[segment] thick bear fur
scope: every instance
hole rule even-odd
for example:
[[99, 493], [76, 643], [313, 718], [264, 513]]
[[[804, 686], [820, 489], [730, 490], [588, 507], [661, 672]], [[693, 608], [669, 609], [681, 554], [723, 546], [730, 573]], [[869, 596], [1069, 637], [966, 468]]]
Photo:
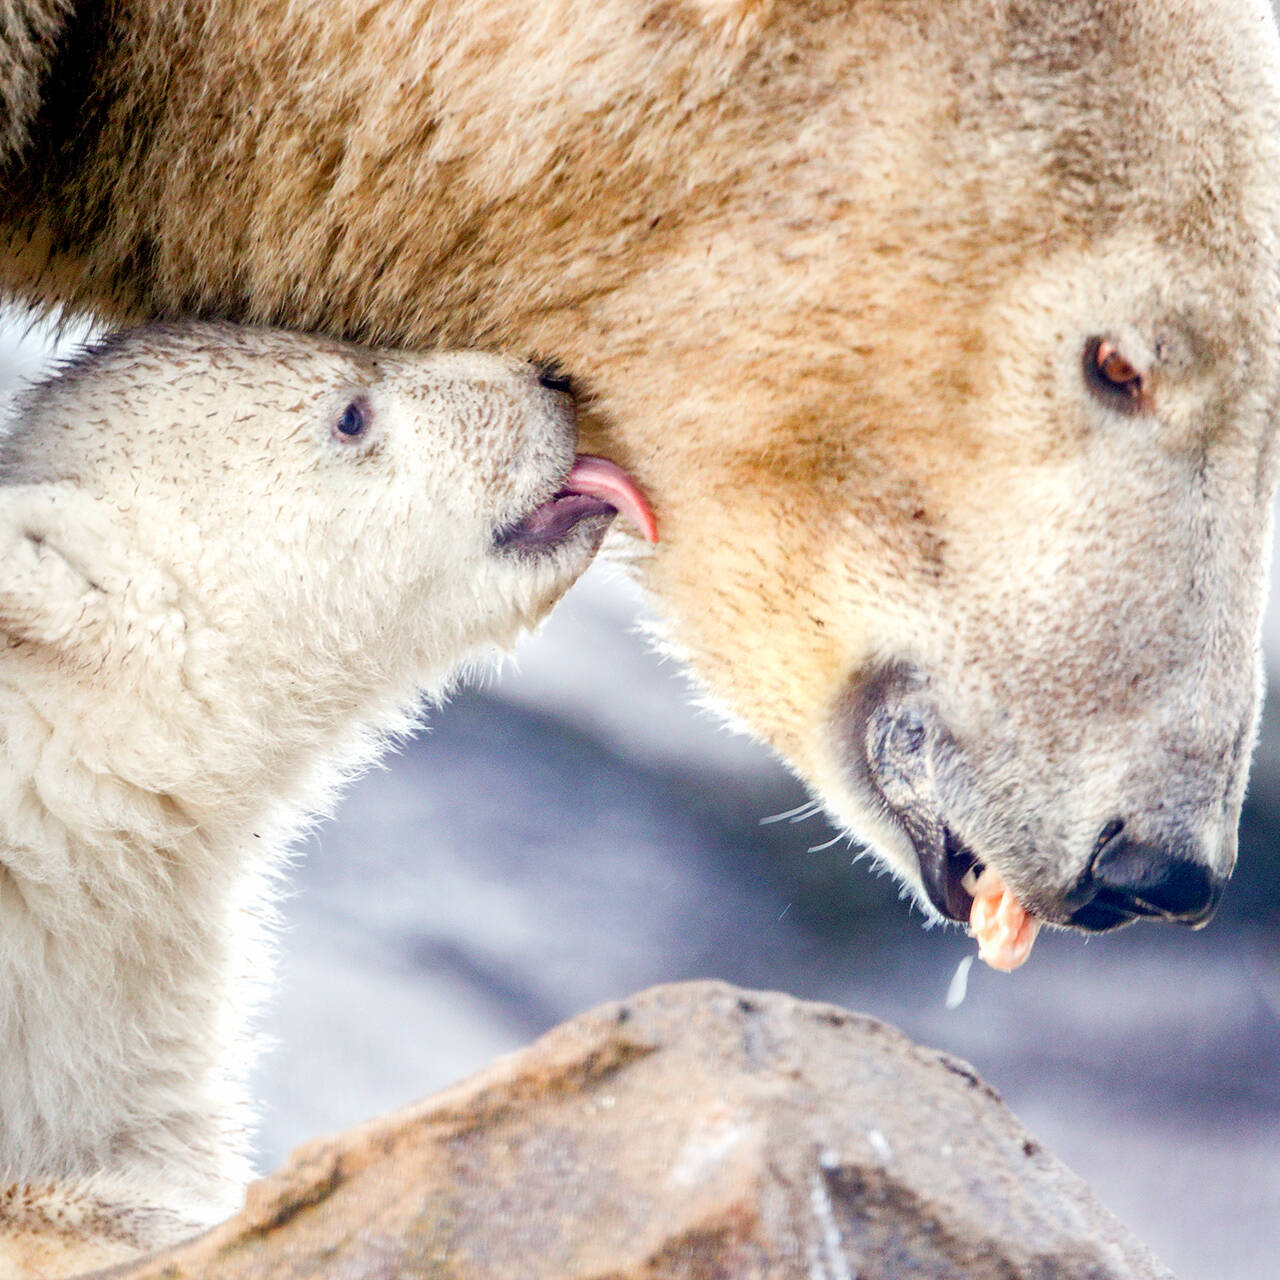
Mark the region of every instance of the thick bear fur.
[[[108, 4], [0, 0], [6, 26], [31, 33], [5, 72], [18, 115], [0, 188], [0, 284], [39, 306], [85, 308], [112, 319], [187, 312], [418, 347], [455, 343], [559, 357], [592, 394], [584, 429], [643, 483], [663, 520], [663, 543], [642, 569], [679, 651], [715, 701], [770, 742], [820, 791], [833, 815], [941, 913], [964, 918], [960, 873], [975, 860], [994, 866], [1037, 918], [1098, 928], [1144, 913], [1201, 920], [1230, 871], [1259, 691], [1257, 639], [1276, 458], [1272, 445], [1280, 346], [1280, 64], [1274, 19], [1264, 0], [468, 0], [122, 0]], [[1084, 915], [1109, 848], [1115, 908]]]
[[[558, 537], [536, 545], [500, 537], [555, 493], [574, 459], [574, 410], [565, 394], [542, 386], [532, 365], [490, 355], [391, 353], [277, 332], [197, 325], [144, 329], [111, 339], [23, 398], [12, 432], [0, 442], [0, 999], [0, 1276], [13, 1279], [82, 1271], [185, 1236], [235, 1209], [247, 1178], [249, 1017], [269, 969], [263, 941], [284, 849], [299, 824], [324, 807], [335, 784], [408, 724], [422, 691], [438, 693], [464, 663], [537, 621], [589, 561], [611, 517], [588, 502]], [[353, 403], [360, 433], [339, 428]]]

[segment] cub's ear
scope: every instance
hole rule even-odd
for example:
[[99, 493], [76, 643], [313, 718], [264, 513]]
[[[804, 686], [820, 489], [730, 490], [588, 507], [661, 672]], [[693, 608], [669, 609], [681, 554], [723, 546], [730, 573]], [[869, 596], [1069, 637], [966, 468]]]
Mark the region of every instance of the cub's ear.
[[53, 647], [88, 658], [88, 650], [104, 650], [115, 616], [111, 593], [104, 587], [108, 542], [106, 524], [100, 506], [69, 485], [37, 484], [0, 487], [0, 633], [15, 642]]

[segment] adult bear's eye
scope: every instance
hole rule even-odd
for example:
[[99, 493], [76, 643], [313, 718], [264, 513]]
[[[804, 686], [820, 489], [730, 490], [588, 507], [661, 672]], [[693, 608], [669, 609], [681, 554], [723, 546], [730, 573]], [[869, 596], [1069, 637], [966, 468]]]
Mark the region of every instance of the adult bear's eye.
[[1150, 406], [1143, 375], [1132, 363], [1123, 356], [1115, 342], [1108, 337], [1091, 338], [1085, 348], [1083, 360], [1085, 379], [1092, 393], [1110, 407], [1124, 413], [1137, 414], [1148, 411]]
[[362, 437], [367, 431], [370, 418], [369, 405], [362, 399], [355, 399], [348, 404], [334, 425], [334, 433], [337, 438], [345, 440], [353, 440]]

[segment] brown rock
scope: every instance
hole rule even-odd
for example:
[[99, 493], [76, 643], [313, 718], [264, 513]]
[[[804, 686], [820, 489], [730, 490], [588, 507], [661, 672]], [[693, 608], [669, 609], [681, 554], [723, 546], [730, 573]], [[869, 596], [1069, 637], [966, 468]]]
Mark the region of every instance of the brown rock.
[[182, 1248], [109, 1273], [134, 1280], [281, 1278], [484, 1280], [856, 1280], [1143, 1280], [1171, 1275], [1100, 1206], [1083, 1182], [1044, 1152], [967, 1064], [915, 1045], [890, 1026], [834, 1008], [708, 982], [658, 988], [575, 1019], [479, 1075], [419, 1105], [298, 1150], [286, 1168], [252, 1188], [243, 1214]]

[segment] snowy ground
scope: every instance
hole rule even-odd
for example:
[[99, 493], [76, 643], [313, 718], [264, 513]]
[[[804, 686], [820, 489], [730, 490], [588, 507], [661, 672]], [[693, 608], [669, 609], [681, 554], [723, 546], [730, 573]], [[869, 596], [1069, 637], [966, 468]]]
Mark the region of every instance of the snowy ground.
[[[266, 1028], [278, 1042], [259, 1072], [263, 1166], [277, 1162], [294, 1143], [428, 1093], [588, 1006], [661, 981], [710, 976], [830, 1000], [892, 1020], [918, 1039], [965, 1056], [1001, 1091], [1020, 1117], [1186, 1280], [1255, 1280], [1274, 1273], [1280, 1232], [1280, 731], [1269, 733], [1260, 754], [1238, 882], [1217, 922], [1203, 933], [1140, 927], [1110, 939], [1042, 938], [1028, 967], [1010, 978], [975, 968], [964, 1005], [948, 1011], [944, 993], [971, 945], [955, 931], [922, 931], [919, 917], [841, 843], [812, 853], [832, 836], [822, 819], [760, 825], [760, 819], [803, 803], [802, 789], [765, 753], [690, 710], [679, 674], [653, 657], [633, 630], [640, 606], [631, 587], [605, 568], [593, 570], [520, 656], [519, 669], [459, 697], [387, 768], [367, 775], [297, 863], [281, 952], [282, 983]], [[0, 339], [0, 384], [16, 347]], [[27, 347], [26, 367], [44, 351], [39, 342]]]

